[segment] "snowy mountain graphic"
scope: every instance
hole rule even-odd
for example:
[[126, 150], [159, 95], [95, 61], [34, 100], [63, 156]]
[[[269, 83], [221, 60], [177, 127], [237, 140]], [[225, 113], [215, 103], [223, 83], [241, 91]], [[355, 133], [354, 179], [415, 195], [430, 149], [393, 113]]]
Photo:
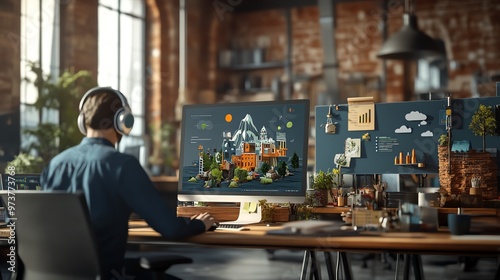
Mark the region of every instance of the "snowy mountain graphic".
[[232, 139], [234, 141], [235, 147], [240, 147], [241, 143], [244, 142], [250, 142], [254, 143], [258, 142], [259, 138], [259, 132], [253, 123], [252, 118], [248, 113], [240, 122], [238, 129], [234, 132]]

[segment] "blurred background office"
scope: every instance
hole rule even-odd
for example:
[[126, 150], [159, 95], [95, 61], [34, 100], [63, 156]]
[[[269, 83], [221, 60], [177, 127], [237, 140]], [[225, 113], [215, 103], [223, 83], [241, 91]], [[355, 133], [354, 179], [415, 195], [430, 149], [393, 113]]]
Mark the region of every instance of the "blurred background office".
[[[28, 172], [35, 172], [57, 152], [78, 142], [81, 137], [75, 129], [77, 100], [90, 85], [111, 86], [122, 91], [128, 98], [137, 119], [133, 131], [120, 145], [120, 150], [136, 155], [152, 175], [175, 175], [179, 142], [180, 111], [182, 104], [305, 98], [311, 98], [311, 112], [317, 104], [346, 103], [346, 97], [373, 96], [376, 102], [391, 102], [444, 97], [450, 91], [454, 98], [495, 95], [495, 82], [500, 76], [500, 39], [497, 35], [500, 28], [500, 2], [496, 0], [417, 0], [341, 1], [319, 0], [268, 1], [186, 0], [5, 0], [0, 2], [1, 61], [0, 78], [0, 170], [19, 153], [31, 165], [26, 167]], [[416, 29], [433, 40], [433, 53], [411, 50], [407, 53], [394, 55], [398, 46], [383, 45], [404, 28]], [[314, 166], [314, 114], [311, 114], [310, 165]]]

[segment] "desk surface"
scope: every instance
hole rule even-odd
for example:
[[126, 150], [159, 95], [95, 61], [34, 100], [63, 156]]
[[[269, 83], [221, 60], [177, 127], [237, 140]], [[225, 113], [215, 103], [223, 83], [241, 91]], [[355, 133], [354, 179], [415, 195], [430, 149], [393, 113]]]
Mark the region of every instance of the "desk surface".
[[[281, 249], [300, 249], [304, 250], [368, 252], [391, 251], [403, 253], [428, 254], [445, 255], [445, 254], [464, 255], [496, 256], [500, 254], [500, 235], [479, 235], [451, 236], [448, 232], [428, 233], [411, 233], [407, 232], [381, 233], [374, 235], [368, 235], [342, 237], [332, 236], [267, 235], [266, 230], [278, 228], [255, 225], [248, 231], [219, 231], [209, 232], [185, 239], [179, 241], [181, 242], [206, 246]], [[129, 243], [171, 244], [171, 241], [166, 240], [153, 230], [136, 228], [129, 231]]]
[[[187, 206], [183, 207], [177, 207], [177, 216], [190, 217], [199, 213], [206, 212], [210, 213], [215, 216], [218, 220], [223, 221], [236, 220], [239, 212], [239, 207], [227, 206]], [[500, 216], [500, 208], [462, 208], [463, 213], [477, 215], [495, 215]], [[339, 214], [350, 211], [351, 207], [316, 207], [312, 209], [313, 213], [320, 214]], [[280, 207], [275, 209], [274, 218], [275, 221], [282, 222], [288, 221], [289, 212], [287, 207]], [[439, 214], [457, 213], [457, 208], [436, 208]]]

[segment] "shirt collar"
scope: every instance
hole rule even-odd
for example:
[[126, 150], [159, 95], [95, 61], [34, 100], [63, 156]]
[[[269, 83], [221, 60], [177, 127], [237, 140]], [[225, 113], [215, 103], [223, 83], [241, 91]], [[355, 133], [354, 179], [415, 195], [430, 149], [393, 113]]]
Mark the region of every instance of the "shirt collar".
[[108, 140], [104, 138], [94, 138], [84, 137], [81, 142], [81, 144], [97, 144], [106, 145], [114, 148], [114, 145]]

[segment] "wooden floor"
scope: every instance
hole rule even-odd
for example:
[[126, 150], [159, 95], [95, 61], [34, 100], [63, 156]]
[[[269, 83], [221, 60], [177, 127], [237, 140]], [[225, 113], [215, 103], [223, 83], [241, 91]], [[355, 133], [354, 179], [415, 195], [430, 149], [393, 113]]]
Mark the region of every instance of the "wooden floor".
[[[177, 277], [187, 280], [201, 279], [246, 280], [274, 280], [299, 279], [302, 265], [303, 252], [299, 251], [278, 250], [271, 254], [265, 250], [259, 249], [223, 249], [209, 248], [175, 247], [166, 251], [191, 257], [195, 260], [193, 264], [175, 266], [169, 269], [169, 273]], [[481, 258], [473, 268], [466, 272], [458, 263], [458, 257], [452, 256], [422, 256], [424, 275], [426, 280], [474, 280], [493, 279], [495, 274], [497, 260], [493, 258]], [[395, 260], [389, 256], [387, 262], [383, 262], [379, 254], [372, 256], [364, 263], [363, 259], [370, 255], [360, 254], [348, 254], [354, 280], [365, 280], [395, 279]], [[398, 279], [403, 279], [403, 261], [399, 265]], [[323, 254], [317, 254], [323, 269], [325, 268]], [[322, 270], [322, 279], [328, 279], [326, 271]], [[413, 275], [409, 279], [414, 279]]]

